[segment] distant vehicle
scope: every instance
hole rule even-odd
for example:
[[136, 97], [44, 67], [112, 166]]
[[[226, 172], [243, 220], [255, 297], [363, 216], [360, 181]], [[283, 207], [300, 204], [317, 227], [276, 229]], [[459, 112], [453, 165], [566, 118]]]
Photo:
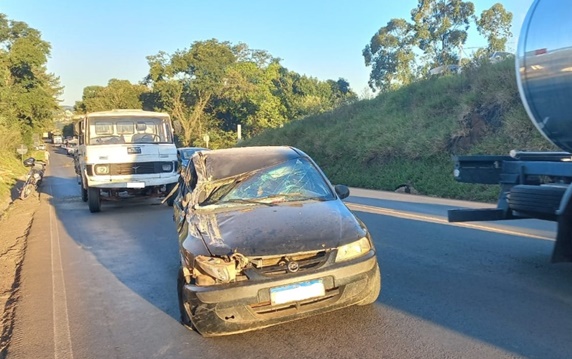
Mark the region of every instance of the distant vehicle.
[[461, 73], [461, 66], [452, 64], [453, 65], [444, 65], [434, 68], [429, 71], [429, 75], [437, 75], [449, 73], [457, 74]]
[[63, 143], [63, 139], [62, 136], [56, 135], [52, 137], [53, 143], [55, 145], [60, 145]]
[[178, 276], [178, 296], [181, 321], [187, 328], [194, 329], [204, 336], [219, 336], [253, 330], [354, 305], [369, 305], [377, 300], [381, 287], [381, 275], [373, 242], [365, 224], [356, 217], [341, 200], [349, 196], [349, 187], [342, 185], [332, 186], [315, 162], [299, 149], [283, 146], [270, 146], [212, 150], [191, 158], [193, 165], [182, 170], [179, 191], [174, 204], [174, 219], [178, 233], [181, 264]]
[[514, 58], [514, 54], [509, 52], [495, 51], [489, 57], [489, 61], [492, 63], [496, 63], [509, 58]]
[[46, 148], [47, 147], [43, 144], [40, 144], [34, 147], [36, 148], [34, 149], [39, 150], [45, 150]]
[[202, 151], [207, 151], [210, 149], [199, 147], [181, 147], [177, 149], [177, 152], [180, 163], [180, 167], [183, 168], [187, 166], [189, 161], [189, 160], [195, 152]]

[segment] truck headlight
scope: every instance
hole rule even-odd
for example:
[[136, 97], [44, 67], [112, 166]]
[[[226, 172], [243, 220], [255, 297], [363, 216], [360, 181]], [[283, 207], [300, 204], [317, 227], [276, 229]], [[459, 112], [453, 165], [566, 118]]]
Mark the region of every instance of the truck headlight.
[[109, 174], [109, 166], [107, 165], [96, 165], [95, 168], [95, 174], [98, 175], [104, 175]]
[[367, 253], [371, 248], [370, 242], [367, 237], [363, 237], [357, 241], [338, 247], [335, 261], [338, 262], [344, 261], [359, 257]]
[[162, 165], [162, 171], [167, 172], [171, 172], [173, 167], [171, 163], [165, 163], [163, 164]]

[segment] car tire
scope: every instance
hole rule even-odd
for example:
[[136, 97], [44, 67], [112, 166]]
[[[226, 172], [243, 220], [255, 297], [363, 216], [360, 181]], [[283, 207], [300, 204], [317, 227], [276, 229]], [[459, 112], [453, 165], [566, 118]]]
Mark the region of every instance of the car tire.
[[563, 196], [566, 191], [566, 187], [548, 186], [522, 185], [517, 185], [511, 188], [508, 197], [508, 204], [510, 209], [534, 217], [545, 219], [556, 219], [556, 214]]
[[177, 288], [178, 300], [180, 315], [180, 321], [183, 326], [192, 331], [196, 331], [196, 330], [192, 323], [191, 318], [191, 312], [189, 304], [184, 300], [183, 295], [183, 288], [185, 281], [184, 275], [182, 266], [180, 267], [178, 272], [177, 283]]
[[376, 268], [375, 273], [372, 279], [368, 282], [368, 286], [369, 292], [363, 300], [358, 303], [358, 305], [362, 306], [371, 304], [375, 302], [379, 296], [381, 289], [381, 276], [380, 269], [378, 264], [376, 264]]
[[89, 210], [92, 213], [100, 212], [101, 208], [101, 203], [100, 192], [99, 188], [96, 188], [88, 187], [87, 192]]

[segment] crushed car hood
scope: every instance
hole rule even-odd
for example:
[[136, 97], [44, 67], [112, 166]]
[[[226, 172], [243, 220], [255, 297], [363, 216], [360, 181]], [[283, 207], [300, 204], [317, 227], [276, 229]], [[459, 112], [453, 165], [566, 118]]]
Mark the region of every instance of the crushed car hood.
[[316, 201], [284, 203], [273, 206], [258, 205], [254, 206], [240, 206], [228, 208], [223, 211], [196, 211], [191, 219], [191, 231], [195, 231], [194, 236], [203, 238], [210, 252], [214, 255], [226, 255], [232, 252], [237, 252], [247, 256], [263, 256], [301, 252], [332, 248], [355, 241], [367, 234], [350, 210], [339, 200], [320, 202]]

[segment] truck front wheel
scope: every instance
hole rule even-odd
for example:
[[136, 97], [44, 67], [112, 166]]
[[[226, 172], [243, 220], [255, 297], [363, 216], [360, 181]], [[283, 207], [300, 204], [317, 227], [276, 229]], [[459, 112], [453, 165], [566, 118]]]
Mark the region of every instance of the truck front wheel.
[[87, 192], [88, 203], [90, 212], [93, 213], [100, 212], [101, 203], [100, 192], [99, 188], [96, 188], [88, 187]]

